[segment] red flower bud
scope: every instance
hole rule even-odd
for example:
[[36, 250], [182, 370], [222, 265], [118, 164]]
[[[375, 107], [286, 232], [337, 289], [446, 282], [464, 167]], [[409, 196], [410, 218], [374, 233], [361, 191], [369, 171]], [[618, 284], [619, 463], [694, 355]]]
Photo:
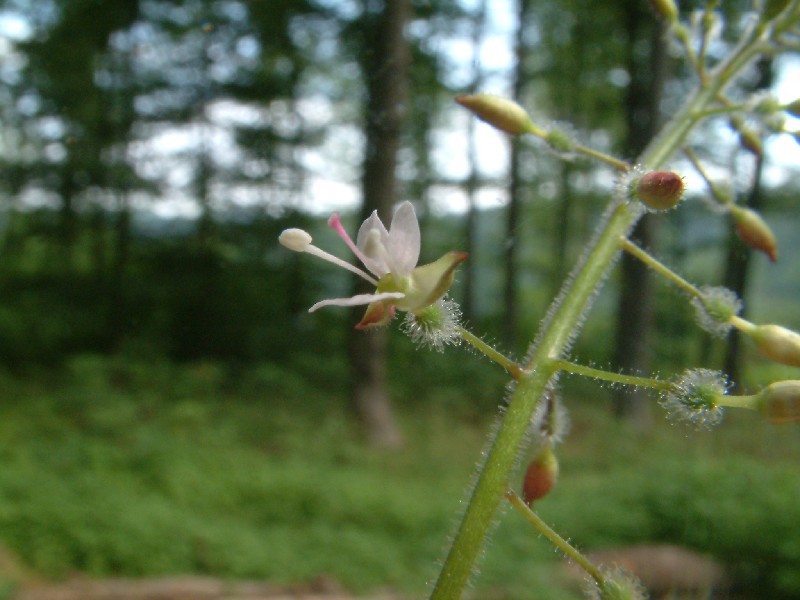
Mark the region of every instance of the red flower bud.
[[733, 205], [730, 210], [735, 223], [737, 233], [742, 240], [750, 247], [766, 254], [773, 263], [778, 260], [778, 251], [776, 238], [770, 228], [760, 215], [755, 211], [751, 209]]
[[524, 501], [530, 506], [534, 500], [538, 500], [546, 496], [556, 483], [559, 471], [559, 467], [557, 459], [550, 446], [548, 445], [530, 462], [526, 471], [523, 481], [522, 493]]
[[755, 326], [751, 331], [745, 332], [752, 338], [763, 355], [776, 362], [787, 365], [800, 367], [800, 334], [784, 327], [772, 324]]
[[513, 135], [518, 135], [524, 133], [533, 133], [538, 131], [531, 121], [526, 111], [517, 103], [504, 97], [488, 94], [477, 94], [473, 95], [463, 95], [456, 97], [455, 101], [472, 112], [480, 119], [496, 128]]
[[635, 196], [649, 208], [657, 210], [665, 210], [675, 207], [682, 199], [685, 188], [684, 180], [676, 173], [668, 171], [653, 171], [645, 174], [636, 181]]
[[763, 389], [759, 395], [761, 412], [774, 423], [779, 424], [800, 422], [800, 380], [788, 380], [774, 383]]

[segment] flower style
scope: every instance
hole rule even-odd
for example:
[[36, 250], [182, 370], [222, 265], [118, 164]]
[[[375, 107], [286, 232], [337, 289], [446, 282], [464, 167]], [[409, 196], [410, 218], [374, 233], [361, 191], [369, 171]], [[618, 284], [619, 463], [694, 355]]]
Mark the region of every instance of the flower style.
[[308, 311], [313, 312], [325, 306], [345, 306], [368, 305], [366, 313], [355, 329], [363, 329], [386, 324], [392, 319], [397, 309], [414, 313], [421, 311], [441, 298], [453, 283], [456, 268], [468, 255], [463, 252], [450, 252], [430, 264], [417, 266], [420, 252], [420, 231], [413, 205], [407, 201], [401, 204], [394, 215], [389, 230], [385, 228], [376, 211], [360, 225], [355, 244], [342, 226], [340, 216], [335, 212], [327, 222], [338, 234], [364, 266], [366, 271], [324, 251], [312, 244], [312, 237], [302, 229], [286, 229], [279, 236], [280, 243], [291, 250], [314, 255], [355, 273], [377, 287], [372, 294], [360, 294], [347, 298], [327, 299], [316, 303]]

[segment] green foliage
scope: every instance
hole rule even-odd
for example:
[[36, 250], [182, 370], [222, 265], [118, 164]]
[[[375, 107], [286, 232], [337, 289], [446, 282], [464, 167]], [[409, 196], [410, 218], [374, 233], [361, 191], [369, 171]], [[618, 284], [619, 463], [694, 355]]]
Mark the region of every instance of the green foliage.
[[[162, 362], [134, 362], [85, 356], [70, 361], [68, 369], [34, 381], [3, 376], [0, 420], [0, 541], [40, 573], [55, 577], [79, 570], [91, 575], [151, 575], [189, 572], [297, 583], [326, 572], [356, 592], [387, 586], [409, 593], [422, 594], [422, 574], [433, 575], [443, 540], [452, 527], [452, 513], [481, 446], [490, 416], [458, 410], [448, 394], [470, 398], [479, 379], [411, 389], [399, 381], [404, 397], [418, 396], [416, 403], [401, 405], [399, 415], [409, 440], [405, 452], [386, 454], [363, 447], [343, 396], [343, 381], [311, 383], [301, 363], [294, 371], [267, 363], [253, 370], [235, 371], [218, 363], [202, 362], [178, 367]], [[711, 434], [678, 435], [675, 427], [660, 426], [646, 436], [613, 420], [603, 402], [576, 393], [566, 399], [573, 413], [573, 430], [560, 455], [563, 478], [539, 510], [558, 529], [569, 531], [580, 547], [591, 548], [655, 541], [678, 543], [710, 554], [726, 563], [739, 591], [790, 599], [800, 593], [796, 572], [799, 547], [787, 533], [798, 523], [798, 483], [792, 472], [800, 455], [796, 436], [744, 414]], [[515, 514], [508, 514], [496, 529], [477, 584], [482, 598], [576, 598], [557, 567], [552, 549]]]

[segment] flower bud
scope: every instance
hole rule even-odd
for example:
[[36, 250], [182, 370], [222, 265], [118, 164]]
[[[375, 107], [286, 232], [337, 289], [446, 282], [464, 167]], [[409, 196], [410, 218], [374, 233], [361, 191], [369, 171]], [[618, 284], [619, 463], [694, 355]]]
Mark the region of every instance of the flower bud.
[[754, 327], [751, 331], [745, 331], [752, 338], [763, 355], [776, 362], [787, 365], [800, 367], [800, 334], [787, 328], [777, 325], [769, 324]]
[[730, 119], [730, 124], [738, 133], [741, 146], [757, 156], [760, 156], [763, 152], [763, 144], [761, 139], [757, 132], [746, 124], [740, 117], [735, 116]]
[[312, 243], [312, 236], [302, 229], [290, 228], [282, 232], [279, 237], [279, 242], [285, 247], [296, 252], [304, 252], [307, 247]]
[[552, 449], [551, 445], [546, 445], [537, 456], [533, 458], [529, 464], [523, 479], [522, 495], [525, 502], [529, 505], [547, 495], [556, 483], [559, 471], [559, 467], [557, 459]]
[[552, 149], [565, 154], [569, 154], [575, 150], [575, 144], [571, 138], [567, 134], [562, 131], [556, 129], [548, 132], [545, 139]]
[[769, 21], [778, 16], [782, 12], [783, 12], [790, 3], [790, 0], [766, 0], [764, 3], [762, 15], [764, 21]]
[[673, 208], [679, 203], [683, 196], [685, 185], [683, 179], [676, 173], [668, 171], [652, 171], [641, 176], [635, 183], [635, 197], [648, 207], [655, 210], [664, 210]]
[[673, 22], [677, 21], [678, 15], [678, 8], [673, 0], [650, 0], [650, 4], [651, 6], [659, 16], [669, 22]]
[[783, 108], [791, 115], [796, 118], [800, 118], [800, 99], [796, 99]]
[[776, 262], [778, 258], [778, 251], [776, 239], [771, 229], [759, 214], [755, 211], [748, 208], [732, 205], [730, 209], [735, 225], [737, 233], [742, 240], [750, 247], [766, 254], [772, 262]]
[[800, 422], [800, 380], [787, 380], [774, 383], [766, 387], [758, 394], [760, 412], [774, 423], [779, 424]]
[[595, 587], [589, 588], [589, 597], [593, 600], [645, 600], [649, 597], [646, 589], [641, 582], [633, 573], [622, 567], [616, 566], [610, 569], [606, 567], [602, 567], [605, 578], [603, 582]]
[[490, 94], [477, 94], [473, 95], [463, 95], [456, 97], [456, 102], [468, 109], [480, 119], [496, 128], [512, 135], [519, 135], [525, 133], [533, 133], [538, 132], [527, 113], [518, 103], [503, 97]]

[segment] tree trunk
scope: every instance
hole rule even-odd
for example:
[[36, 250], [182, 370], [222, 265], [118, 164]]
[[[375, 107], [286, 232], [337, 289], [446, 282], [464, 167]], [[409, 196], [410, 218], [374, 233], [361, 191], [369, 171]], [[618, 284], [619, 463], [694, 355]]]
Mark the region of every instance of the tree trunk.
[[[751, 263], [752, 251], [740, 239], [731, 227], [727, 248], [723, 285], [737, 294], [741, 299], [745, 298], [749, 276], [749, 267]], [[741, 374], [740, 342], [742, 338], [735, 329], [731, 334], [726, 348], [723, 367], [724, 371], [736, 388]], [[759, 210], [763, 205], [763, 195], [761, 187], [761, 181], [764, 165], [764, 159], [763, 154], [757, 157], [754, 178], [745, 204], [755, 210]], [[768, 89], [773, 81], [772, 61], [767, 59], [758, 63], [759, 78], [755, 85], [755, 89]]]
[[[466, 182], [466, 192], [468, 203], [465, 226], [466, 245], [465, 250], [470, 257], [463, 267], [464, 287], [462, 308], [465, 320], [469, 322], [475, 320], [475, 294], [476, 286], [475, 277], [477, 270], [477, 257], [478, 219], [477, 196], [480, 186], [480, 178], [477, 141], [475, 136], [476, 120], [472, 118], [468, 120], [467, 141], [467, 156], [469, 167], [469, 172]], [[480, 60], [480, 49], [486, 23], [487, 0], [483, 0], [479, 5], [473, 18], [472, 28], [473, 60], [472, 59], [473, 79], [470, 88], [470, 93], [479, 93], [483, 80], [483, 72]]]
[[[519, 311], [518, 307], [517, 286], [518, 239], [516, 235], [522, 202], [521, 164], [522, 160], [520, 142], [515, 136], [510, 139], [511, 146], [509, 182], [509, 198], [507, 211], [505, 255], [504, 312], [504, 339], [508, 349], [515, 350], [518, 340]], [[515, 67], [513, 89], [514, 100], [521, 100], [526, 75], [525, 68], [526, 45], [525, 38], [525, 26], [530, 10], [531, 4], [530, 0], [519, 0], [517, 19], [518, 27], [515, 39]]]
[[[625, 4], [625, 20], [628, 48], [627, 68], [630, 78], [626, 99], [626, 127], [625, 154], [630, 157], [637, 156], [657, 131], [659, 112], [658, 108], [665, 76], [666, 56], [661, 27], [657, 26], [644, 4], [637, 1], [630, 1]], [[650, 370], [654, 305], [652, 275], [644, 264], [624, 254], [621, 265], [620, 297], [618, 307], [615, 362], [623, 372], [646, 373]], [[637, 427], [644, 429], [652, 422], [652, 409], [649, 395], [645, 390], [617, 393], [614, 406], [615, 414], [631, 419]], [[647, 214], [638, 224], [631, 236], [644, 247], [655, 246], [656, 222]], [[636, 49], [642, 41], [648, 42], [648, 52], [640, 54]]]
[[[411, 9], [410, 0], [393, 0], [385, 2], [380, 13], [365, 17], [375, 23], [365, 23], [364, 74], [367, 91], [366, 122], [366, 148], [362, 176], [363, 204], [362, 217], [366, 218], [374, 209], [386, 224], [390, 220], [392, 207], [397, 198], [396, 165], [406, 101], [409, 48], [403, 32]], [[367, 439], [373, 445], [384, 447], [398, 447], [402, 445], [402, 436], [394, 420], [386, 379], [387, 335], [384, 329], [367, 333], [352, 331], [350, 341], [350, 353], [354, 406], [364, 426]], [[364, 310], [360, 309], [354, 320], [360, 319]]]

